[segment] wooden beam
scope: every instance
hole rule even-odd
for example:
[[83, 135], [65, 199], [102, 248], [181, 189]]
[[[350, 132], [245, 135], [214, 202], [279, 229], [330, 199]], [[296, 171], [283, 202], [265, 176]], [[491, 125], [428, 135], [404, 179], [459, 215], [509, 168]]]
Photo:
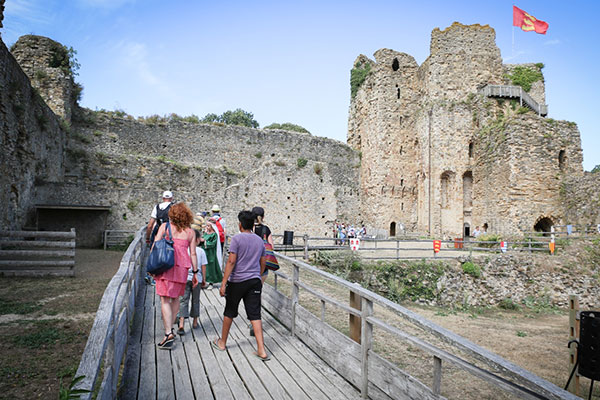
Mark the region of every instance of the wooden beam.
[[[357, 315], [349, 314], [349, 335], [351, 339], [360, 344], [361, 342], [361, 318]], [[349, 304], [351, 308], [359, 311], [362, 309], [361, 298], [356, 292], [350, 291], [350, 295]]]

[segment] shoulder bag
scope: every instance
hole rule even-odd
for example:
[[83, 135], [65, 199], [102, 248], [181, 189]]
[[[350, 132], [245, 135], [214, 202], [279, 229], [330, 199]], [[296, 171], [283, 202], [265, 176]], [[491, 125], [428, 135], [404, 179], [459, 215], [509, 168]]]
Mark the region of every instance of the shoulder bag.
[[[173, 237], [171, 231], [170, 222], [166, 222], [165, 234], [162, 239], [155, 242], [147, 262], [146, 268], [148, 273], [155, 275], [165, 272], [173, 267], [175, 262], [174, 259]], [[169, 239], [166, 238], [167, 228], [169, 235]]]

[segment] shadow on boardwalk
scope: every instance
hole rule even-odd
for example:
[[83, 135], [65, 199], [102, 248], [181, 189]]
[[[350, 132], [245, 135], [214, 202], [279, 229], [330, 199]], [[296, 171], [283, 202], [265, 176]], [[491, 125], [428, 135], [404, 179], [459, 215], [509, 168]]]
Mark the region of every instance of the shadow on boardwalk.
[[221, 352], [212, 348], [209, 342], [220, 335], [224, 299], [219, 296], [217, 289], [201, 290], [200, 326], [192, 330], [191, 319], [186, 321], [186, 334], [177, 338], [175, 346], [171, 351], [159, 350], [156, 345], [162, 338], [164, 333], [160, 311], [160, 299], [155, 295], [154, 286], [148, 286], [140, 292], [132, 328], [119, 395], [121, 399], [312, 399], [345, 399], [360, 398], [359, 392], [298, 339], [291, 336], [289, 331], [263, 309], [263, 322], [267, 352], [272, 356], [271, 361], [263, 362], [253, 355], [256, 345], [254, 337], [250, 337], [245, 311], [241, 305], [239, 317], [235, 318], [231, 331], [227, 351]]

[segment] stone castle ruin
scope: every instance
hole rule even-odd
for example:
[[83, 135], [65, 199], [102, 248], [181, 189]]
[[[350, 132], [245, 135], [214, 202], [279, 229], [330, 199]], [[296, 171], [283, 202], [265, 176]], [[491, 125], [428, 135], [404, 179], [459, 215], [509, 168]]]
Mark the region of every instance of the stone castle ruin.
[[30, 35], [20, 38], [9, 51], [0, 41], [0, 126], [5, 150], [0, 157], [2, 169], [0, 199], [7, 209], [1, 218], [2, 229], [61, 229], [68, 225], [77, 227], [79, 245], [100, 245], [104, 229], [134, 229], [146, 223], [163, 190], [170, 189], [196, 211], [207, 210], [217, 202], [234, 231], [237, 211], [259, 205], [266, 208], [266, 221], [276, 234], [287, 230], [329, 237], [335, 220], [366, 224], [368, 231], [393, 236], [404, 230], [440, 235], [462, 236], [487, 222], [488, 231], [513, 234], [560, 223], [599, 223], [597, 198], [598, 178], [583, 171], [580, 139], [576, 124], [545, 118], [544, 79], [533, 81], [527, 96], [509, 97], [488, 92], [492, 85], [514, 86], [509, 77], [524, 68], [540, 73], [540, 66], [527, 64], [520, 66], [503, 65], [492, 27], [476, 25], [467, 26], [456, 23], [443, 31], [433, 30], [430, 56], [420, 67], [411, 56], [386, 49], [375, 52], [375, 62], [362, 55], [355, 61], [353, 73], [362, 73], [362, 78], [353, 86], [348, 129], [348, 145], [329, 139], [293, 132], [186, 122], [177, 118], [134, 118], [121, 112], [93, 111], [77, 106], [78, 88], [64, 62], [66, 47], [47, 38]]
[[[443, 31], [436, 29], [432, 32], [430, 56], [419, 66], [411, 55], [387, 49], [377, 50], [374, 62], [361, 54], [354, 63], [355, 70], [370, 71], [351, 99], [348, 134], [348, 145], [361, 152], [360, 213], [373, 226], [388, 227], [391, 234], [401, 224], [410, 230], [442, 235], [468, 236], [475, 226], [487, 224], [489, 232], [510, 233], [547, 229], [553, 224], [566, 223], [564, 205], [565, 177], [582, 177], [582, 154], [578, 129], [574, 123], [552, 120], [539, 115], [519, 98], [483, 94], [489, 85], [514, 86], [509, 77], [519, 67], [541, 75], [541, 66], [530, 64], [520, 66], [504, 65], [495, 42], [495, 31], [488, 26], [454, 24]], [[533, 81], [529, 93], [531, 106], [545, 106], [544, 80]]]

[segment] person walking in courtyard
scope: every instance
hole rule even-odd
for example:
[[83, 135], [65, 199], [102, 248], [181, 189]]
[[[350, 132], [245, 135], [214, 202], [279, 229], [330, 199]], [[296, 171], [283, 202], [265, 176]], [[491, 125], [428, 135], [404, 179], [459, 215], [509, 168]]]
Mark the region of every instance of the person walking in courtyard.
[[212, 218], [216, 227], [215, 231], [219, 236], [219, 240], [221, 247], [221, 253], [224, 253], [224, 248], [226, 237], [226, 226], [225, 219], [220, 215], [221, 210], [219, 205], [215, 204], [211, 210], [212, 214]]
[[218, 233], [216, 231], [217, 228], [215, 222], [212, 218], [209, 218], [206, 225], [205, 232], [201, 241], [206, 254], [207, 259], [206, 282], [210, 284], [215, 284], [221, 282], [223, 276], [221, 268], [221, 258], [222, 260], [221, 250]]
[[[272, 233], [268, 226], [263, 224], [264, 214], [264, 209], [261, 207], [253, 207], [252, 212], [255, 216], [254, 229], [254, 233], [258, 235], [264, 242], [269, 243], [273, 246], [273, 240]], [[263, 285], [268, 275], [268, 269], [265, 269], [261, 276], [261, 280]]]
[[[188, 275], [188, 271], [191, 267], [193, 276], [198, 273], [195, 239], [195, 233], [190, 227], [194, 217], [188, 206], [183, 203], [178, 203], [169, 208], [169, 223], [162, 224], [155, 237], [155, 241], [161, 240], [165, 236], [173, 240], [174, 256], [174, 266], [161, 274], [155, 275], [156, 285], [156, 293], [160, 296], [162, 318], [165, 331], [165, 336], [162, 341], [158, 343], [158, 348], [169, 350], [174, 346], [175, 334], [172, 327], [179, 311], [180, 303], [178, 298], [184, 294]], [[197, 279], [194, 280], [197, 285]]]
[[[151, 246], [154, 242], [154, 239], [161, 225], [168, 220], [168, 213], [173, 201], [173, 193], [170, 191], [164, 191], [162, 195], [162, 202], [154, 206], [146, 230], [146, 240], [147, 246]], [[154, 281], [150, 274], [146, 274], [145, 280], [147, 284], [154, 284]]]
[[[205, 287], [206, 283], [206, 268], [207, 260], [204, 250], [199, 246], [202, 235], [200, 230], [194, 229], [197, 260], [197, 264], [200, 269], [201, 273], [194, 273], [191, 269], [189, 270], [184, 295], [180, 299], [180, 310], [178, 314], [179, 320], [178, 334], [181, 335], [185, 334], [184, 325], [184, 320], [191, 316], [193, 319], [193, 328], [197, 328], [198, 324], [200, 297], [200, 289]], [[191, 311], [189, 307], [190, 297], [191, 295]]]
[[251, 211], [243, 210], [238, 215], [240, 233], [236, 234], [231, 240], [229, 256], [220, 289], [220, 295], [225, 297], [226, 299], [221, 337], [212, 341], [211, 345], [218, 351], [225, 351], [229, 333], [233, 320], [238, 314], [239, 303], [243, 299], [246, 312], [254, 331], [257, 344], [257, 351], [253, 354], [264, 362], [270, 359], [265, 349], [263, 336], [261, 316], [261, 296], [262, 288], [261, 275], [266, 268], [266, 253], [263, 240], [252, 232], [254, 224], [254, 215]]

